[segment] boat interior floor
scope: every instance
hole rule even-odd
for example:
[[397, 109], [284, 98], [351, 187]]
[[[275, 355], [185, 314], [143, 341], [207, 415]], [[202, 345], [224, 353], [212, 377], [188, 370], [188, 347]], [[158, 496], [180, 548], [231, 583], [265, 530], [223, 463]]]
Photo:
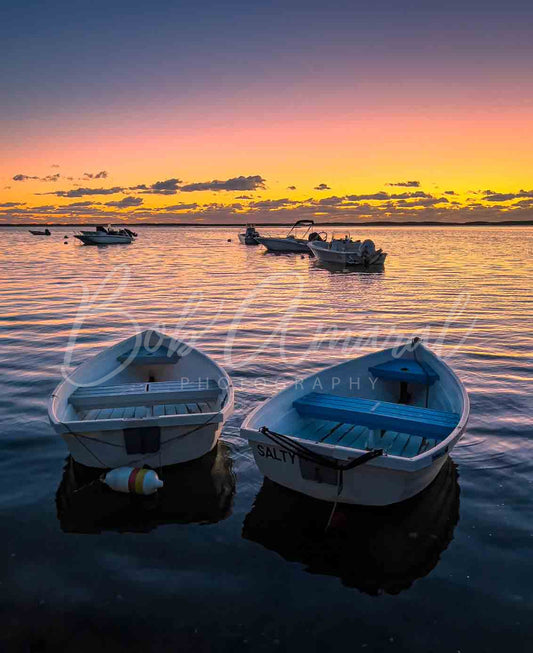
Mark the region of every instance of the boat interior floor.
[[85, 410], [81, 408], [76, 409], [76, 413], [81, 421], [87, 421], [109, 419], [139, 419], [172, 415], [188, 414], [209, 413], [215, 412], [219, 410], [217, 401], [200, 401], [176, 404], [166, 404], [139, 406], [96, 408]]
[[388, 430], [372, 431], [363, 426], [346, 423], [328, 421], [314, 418], [303, 418], [292, 428], [289, 434], [285, 430], [285, 434], [314, 442], [341, 446], [360, 450], [383, 449], [386, 454], [408, 458], [413, 457], [433, 448], [440, 440]]

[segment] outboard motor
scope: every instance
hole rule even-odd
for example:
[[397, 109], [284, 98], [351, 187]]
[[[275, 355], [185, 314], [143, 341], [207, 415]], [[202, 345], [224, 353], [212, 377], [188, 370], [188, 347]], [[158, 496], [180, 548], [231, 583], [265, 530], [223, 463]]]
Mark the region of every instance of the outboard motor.
[[366, 239], [361, 245], [361, 254], [364, 255], [371, 256], [375, 254], [376, 250], [375, 245], [373, 241], [369, 239]]

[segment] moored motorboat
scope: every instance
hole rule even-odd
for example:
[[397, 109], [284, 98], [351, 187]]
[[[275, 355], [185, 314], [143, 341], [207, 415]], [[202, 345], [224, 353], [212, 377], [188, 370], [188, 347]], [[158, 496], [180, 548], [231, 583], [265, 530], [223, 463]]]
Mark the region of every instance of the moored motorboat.
[[[298, 220], [291, 228], [285, 237], [258, 237], [257, 241], [269, 251], [273, 252], [296, 253], [310, 253], [308, 245], [310, 241], [319, 240], [326, 236], [324, 233], [315, 232], [309, 233], [311, 228], [314, 224], [314, 220]], [[296, 229], [302, 227], [308, 227], [300, 238], [296, 236]]]
[[136, 233], [127, 228], [112, 228], [111, 226], [105, 227], [99, 224], [94, 231], [82, 231], [78, 234], [75, 234], [75, 238], [79, 239], [83, 244], [88, 245], [119, 244], [131, 244], [137, 236]]
[[44, 236], [50, 236], [51, 234], [50, 230], [47, 228], [44, 230], [31, 230], [30, 228], [29, 232], [33, 235]]
[[469, 399], [460, 380], [445, 362], [416, 338], [404, 347], [381, 350], [328, 368], [290, 386], [254, 410], [243, 422], [240, 433], [249, 440], [257, 464], [264, 475], [280, 484], [316, 498], [343, 503], [370, 505], [386, 505], [402, 501], [416, 495], [432, 482], [465, 429], [469, 414]]
[[184, 462], [198, 458], [212, 449], [218, 440], [224, 422], [233, 410], [233, 388], [227, 373], [207, 355], [177, 340], [153, 330], [146, 330], [104, 350], [78, 367], [54, 390], [49, 403], [49, 418], [56, 432], [62, 436], [75, 460], [87, 466], [103, 468], [150, 465], [159, 467]]
[[369, 239], [362, 242], [358, 240], [354, 241], [347, 235], [342, 238], [337, 238], [333, 237], [329, 242], [317, 240], [309, 243], [309, 247], [317, 259], [323, 263], [359, 267], [366, 269], [372, 267], [383, 266], [387, 255], [381, 248], [377, 250], [373, 241]]
[[239, 233], [238, 237], [241, 244], [252, 246], [256, 246], [260, 244], [257, 239], [260, 235], [253, 224], [247, 224], [245, 233]]

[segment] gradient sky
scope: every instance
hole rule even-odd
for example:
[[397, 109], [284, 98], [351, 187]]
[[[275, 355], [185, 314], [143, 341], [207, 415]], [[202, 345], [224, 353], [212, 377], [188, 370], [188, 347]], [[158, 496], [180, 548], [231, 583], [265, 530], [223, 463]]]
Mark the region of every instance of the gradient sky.
[[194, 2], [89, 1], [1, 3], [0, 30], [4, 64], [0, 73], [0, 222], [57, 221], [195, 221], [204, 222], [287, 221], [302, 217], [330, 220], [489, 220], [533, 218], [533, 2], [449, 1], [445, 3], [376, 1]]

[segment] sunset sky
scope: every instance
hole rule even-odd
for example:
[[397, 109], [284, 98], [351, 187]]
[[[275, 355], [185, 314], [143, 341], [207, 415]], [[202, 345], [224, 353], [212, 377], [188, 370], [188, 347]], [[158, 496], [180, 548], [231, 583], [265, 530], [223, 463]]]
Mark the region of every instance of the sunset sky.
[[0, 28], [4, 64], [0, 73], [0, 223], [51, 222], [286, 222], [306, 216], [321, 220], [533, 220], [533, 2], [387, 0], [234, 2], [122, 1], [15, 2], [3, 1]]

